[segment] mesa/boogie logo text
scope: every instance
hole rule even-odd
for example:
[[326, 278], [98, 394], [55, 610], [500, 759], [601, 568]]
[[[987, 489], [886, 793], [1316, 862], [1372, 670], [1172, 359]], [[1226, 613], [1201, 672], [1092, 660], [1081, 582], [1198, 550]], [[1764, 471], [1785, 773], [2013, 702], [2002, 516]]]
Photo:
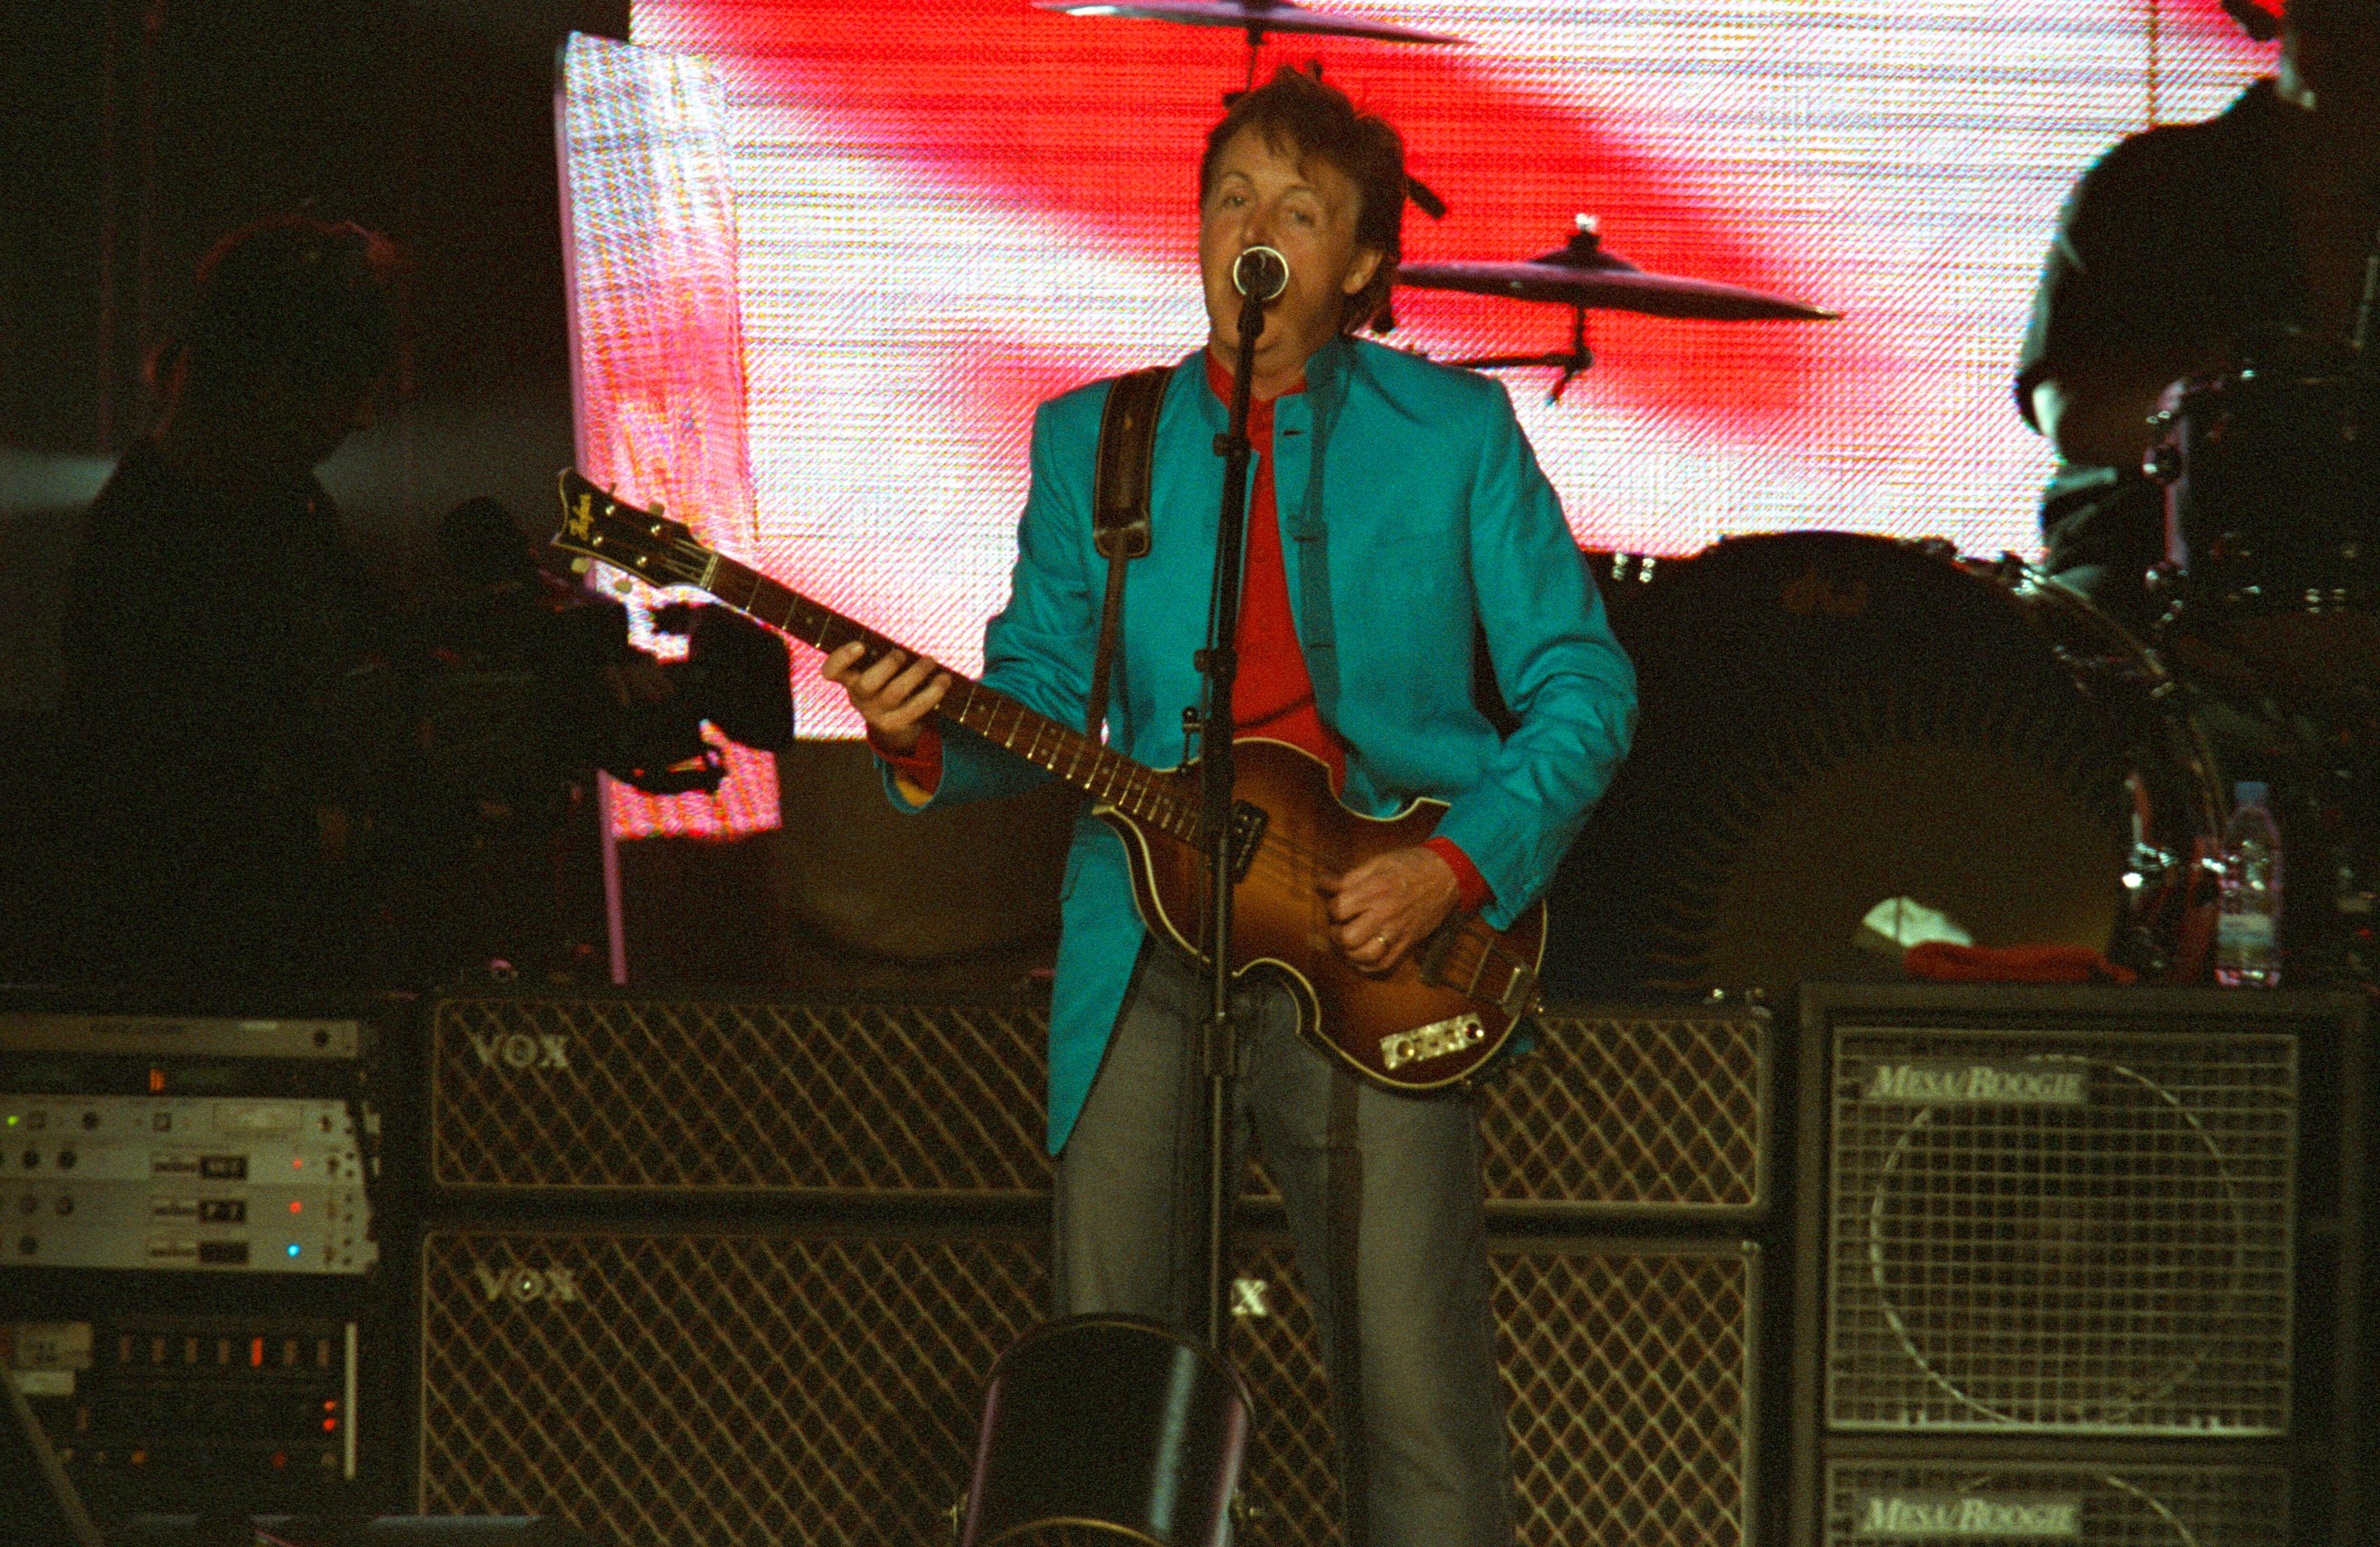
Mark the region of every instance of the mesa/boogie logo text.
[[1927, 1541], [1932, 1540], [2071, 1541], [2082, 1538], [2082, 1500], [2070, 1496], [2021, 1496], [1931, 1493], [1865, 1494], [1855, 1501], [1854, 1537], [1863, 1540]]
[[1865, 1102], [1918, 1104], [2015, 1104], [2077, 1107], [2088, 1104], [2087, 1069], [2078, 1065], [1994, 1064], [1928, 1060], [1871, 1065], [1860, 1090]]

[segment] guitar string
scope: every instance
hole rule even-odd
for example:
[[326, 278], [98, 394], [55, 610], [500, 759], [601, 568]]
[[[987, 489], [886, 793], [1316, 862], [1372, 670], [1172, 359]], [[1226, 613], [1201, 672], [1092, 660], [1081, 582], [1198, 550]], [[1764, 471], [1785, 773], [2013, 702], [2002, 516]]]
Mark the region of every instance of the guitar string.
[[[1104, 773], [1111, 782], [1103, 798], [1126, 810], [1116, 798], [1112, 782], [1120, 776], [1128, 789], [1146, 790], [1162, 812], [1161, 831], [1182, 842], [1196, 841], [1173, 830], [1175, 813], [1182, 811], [1183, 796], [1161, 786], [1170, 776], [1098, 743], [988, 686], [953, 671], [953, 680], [966, 694], [966, 713], [978, 691], [992, 700], [982, 719], [990, 726], [1003, 703], [1018, 715], [1000, 743], [1014, 753], [1016, 736], [1030, 725], [1034, 748], [1046, 734], [1056, 733], [1058, 747], [1072, 747], [1075, 754], [1070, 775], [1059, 775], [1080, 789], [1088, 783], [1080, 766], [1087, 754], [1096, 777]], [[797, 636], [821, 649], [836, 626], [877, 650], [904, 649], [899, 644], [722, 555], [721, 561], [745, 581], [751, 602], [758, 603], [764, 586], [792, 603], [783, 621], [789, 628], [799, 611], [813, 614], [818, 627]], [[1325, 855], [1277, 834], [1266, 834], [1242, 879], [1261, 873], [1263, 878], [1293, 889], [1321, 867]], [[1496, 965], [1526, 972], [1534, 965], [1511, 947], [1504, 935], [1474, 915], [1460, 923], [1447, 958], [1466, 944], [1478, 951], [1471, 983], [1477, 985]], [[1050, 761], [1026, 758], [1056, 775], [1055, 752]], [[1184, 813], [1194, 831], [1199, 818]], [[946, 716], [965, 725], [959, 713]], [[1146, 813], [1128, 812], [1148, 822]], [[1479, 997], [1465, 988], [1464, 997]]]
[[[1113, 779], [1147, 789], [1168, 819], [1160, 829], [1178, 841], [1196, 842], [1172, 830], [1172, 816], [1182, 810], [1182, 796], [1160, 786], [1170, 776], [1101, 745], [988, 686], [953, 671], [953, 681], [972, 699], [979, 691], [994, 699], [984, 718], [990, 725], [1004, 702], [1019, 714], [1002, 744], [1014, 753], [1015, 734], [1031, 725], [1036, 748], [1046, 730], [1058, 732], [1058, 746], [1079, 743], [1071, 775], [1057, 775], [1055, 767], [1034, 757], [1026, 759], [1079, 788], [1087, 788], [1080, 766], [1087, 749], [1094, 770], [1108, 774], [1111, 786], [1103, 798], [1123, 810], [1114, 798]], [[905, 647], [725, 556], [688, 541], [679, 542], [681, 582], [702, 590], [701, 577], [712, 559], [745, 584], [748, 600], [737, 609], [755, 615], [765, 587], [793, 604], [778, 627], [791, 633], [797, 612], [807, 611], [819, 618], [816, 640], [806, 629], [795, 636], [822, 650], [830, 630], [837, 625], [875, 650], [901, 650]], [[1305, 846], [1269, 832], [1260, 839], [1241, 883], [1261, 871], [1267, 879], [1293, 888], [1320, 867], [1325, 856]], [[1473, 914], [1459, 924], [1448, 959], [1465, 943], [1477, 946], [1480, 955], [1471, 979], [1475, 986], [1494, 964], [1527, 971], [1533, 965], [1511, 947], [1505, 935]], [[729, 599], [716, 590], [708, 592], [724, 603]], [[1475, 1000], [1480, 996], [1467, 989], [1457, 992]], [[1187, 823], [1195, 828], [1201, 819], [1192, 815]], [[964, 726], [965, 719], [946, 714]]]
[[[1000, 705], [1011, 705], [1020, 716], [1000, 742], [1014, 753], [1015, 735], [1031, 723], [1035, 747], [1046, 730], [1062, 737], [1061, 745], [1072, 744], [1078, 749], [1073, 775], [1058, 775], [1082, 788], [1099, 776], [1080, 777], [1081, 753], [1088, 751], [1096, 768], [1150, 792], [1170, 816], [1185, 803], [1183, 794], [1160, 787], [1172, 777], [1098, 744], [989, 687], [953, 674], [969, 697], [954, 719], [973, 712], [973, 695], [979, 690], [994, 701], [983, 723], [992, 725]], [[1269, 831], [1259, 841], [1242, 880], [1257, 875], [1294, 891], [1308, 883], [1327, 857], [1308, 846]], [[1478, 952], [1471, 977], [1475, 985], [1487, 977], [1494, 965], [1526, 970], [1533, 965], [1507, 944], [1502, 934], [1472, 916], [1457, 926], [1456, 938], [1446, 954], [1449, 960], [1461, 946], [1468, 944]], [[1111, 805], [1148, 821], [1145, 814], [1131, 811], [1110, 786], [1104, 798]], [[1160, 824], [1168, 834], [1195, 845], [1196, 835], [1185, 838], [1167, 822]], [[1027, 758], [1055, 774], [1051, 761]], [[1464, 997], [1478, 998], [1470, 989], [1463, 989]]]

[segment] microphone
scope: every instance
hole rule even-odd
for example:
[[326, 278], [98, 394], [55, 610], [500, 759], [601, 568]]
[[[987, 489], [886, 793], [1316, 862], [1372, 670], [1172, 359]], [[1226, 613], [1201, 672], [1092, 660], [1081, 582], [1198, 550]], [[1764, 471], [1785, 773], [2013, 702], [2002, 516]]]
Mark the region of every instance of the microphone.
[[1235, 261], [1232, 273], [1233, 286], [1243, 295], [1262, 304], [1276, 299], [1285, 289], [1290, 275], [1286, 260], [1278, 250], [1269, 246], [1257, 245], [1245, 250]]

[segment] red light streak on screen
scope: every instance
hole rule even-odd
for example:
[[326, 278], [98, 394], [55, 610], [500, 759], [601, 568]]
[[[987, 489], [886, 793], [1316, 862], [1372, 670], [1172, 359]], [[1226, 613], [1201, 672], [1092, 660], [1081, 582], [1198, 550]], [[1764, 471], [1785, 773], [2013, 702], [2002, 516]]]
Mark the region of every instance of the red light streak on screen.
[[[1352, 1], [1342, 8], [1474, 39], [1458, 51], [1304, 38], [1269, 43], [1258, 69], [1320, 55], [1329, 76], [1404, 128], [1414, 166], [1452, 206], [1444, 223], [1408, 216], [1411, 259], [1521, 259], [1560, 245], [1575, 212], [1597, 213], [1608, 246], [1646, 267], [1779, 291], [1843, 311], [1837, 324], [1715, 324], [1595, 314], [1596, 368], [1548, 407], [1549, 372], [1504, 374], [1582, 541], [1599, 546], [1688, 553], [1726, 533], [1809, 526], [1948, 536], [1969, 552], [2035, 548], [2034, 497], [2049, 458], [2011, 411], [2006, 384], [2034, 275], [2064, 189], [2097, 151], [2150, 120], [2212, 113], [2267, 59], [2205, 0], [2157, 12], [2154, 67], [2147, 6], [1834, 4], [1584, 7], [1545, 0], [1404, 5]], [[1197, 147], [1245, 67], [1239, 33], [1042, 14], [1015, 0], [857, 7], [812, 0], [639, 0], [633, 19], [639, 43], [703, 53], [720, 67], [733, 134], [757, 518], [747, 556], [776, 577], [969, 671], [978, 664], [981, 621], [1004, 597], [1032, 404], [1081, 381], [1193, 348], [1203, 333], [1190, 261]], [[1563, 310], [1405, 289], [1392, 342], [1442, 358], [1552, 347], [1567, 329]], [[801, 663], [803, 734], [853, 734], [856, 725]]]

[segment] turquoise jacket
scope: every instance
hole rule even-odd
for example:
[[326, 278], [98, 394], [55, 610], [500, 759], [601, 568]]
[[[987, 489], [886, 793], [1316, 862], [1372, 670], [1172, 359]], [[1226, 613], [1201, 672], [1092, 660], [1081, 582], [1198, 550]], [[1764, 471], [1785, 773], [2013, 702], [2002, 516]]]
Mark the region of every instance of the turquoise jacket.
[[[1274, 475], [1292, 608], [1321, 716], [1348, 745], [1347, 806], [1380, 817], [1422, 796], [1450, 803], [1437, 831], [1463, 847], [1494, 892], [1488, 920], [1501, 928], [1537, 895], [1624, 756], [1634, 722], [1634, 671], [1615, 641], [1564, 517], [1499, 383], [1367, 342], [1337, 338], [1308, 360], [1306, 390], [1276, 402]], [[1175, 367], [1160, 412], [1152, 494], [1152, 551], [1129, 566], [1110, 719], [1110, 743], [1147, 765], [1169, 769], [1185, 760], [1183, 712], [1201, 701], [1193, 652], [1204, 643], [1223, 471], [1213, 444], [1228, 424], [1199, 351]], [[1096, 442], [1110, 383], [1099, 382], [1044, 403], [1035, 418], [1028, 495], [1008, 604], [987, 627], [984, 681], [1063, 724], [1084, 724], [1107, 566], [1093, 545], [1090, 514]], [[1087, 813], [1067, 861], [1050, 1039], [1049, 1150], [1061, 1150], [1094, 1078], [1144, 939], [1120, 838]], [[1050, 775], [945, 719], [943, 774], [930, 802], [915, 808], [886, 780], [895, 804], [911, 810], [1021, 792]], [[1518, 731], [1503, 739], [1473, 704], [1475, 617]]]

